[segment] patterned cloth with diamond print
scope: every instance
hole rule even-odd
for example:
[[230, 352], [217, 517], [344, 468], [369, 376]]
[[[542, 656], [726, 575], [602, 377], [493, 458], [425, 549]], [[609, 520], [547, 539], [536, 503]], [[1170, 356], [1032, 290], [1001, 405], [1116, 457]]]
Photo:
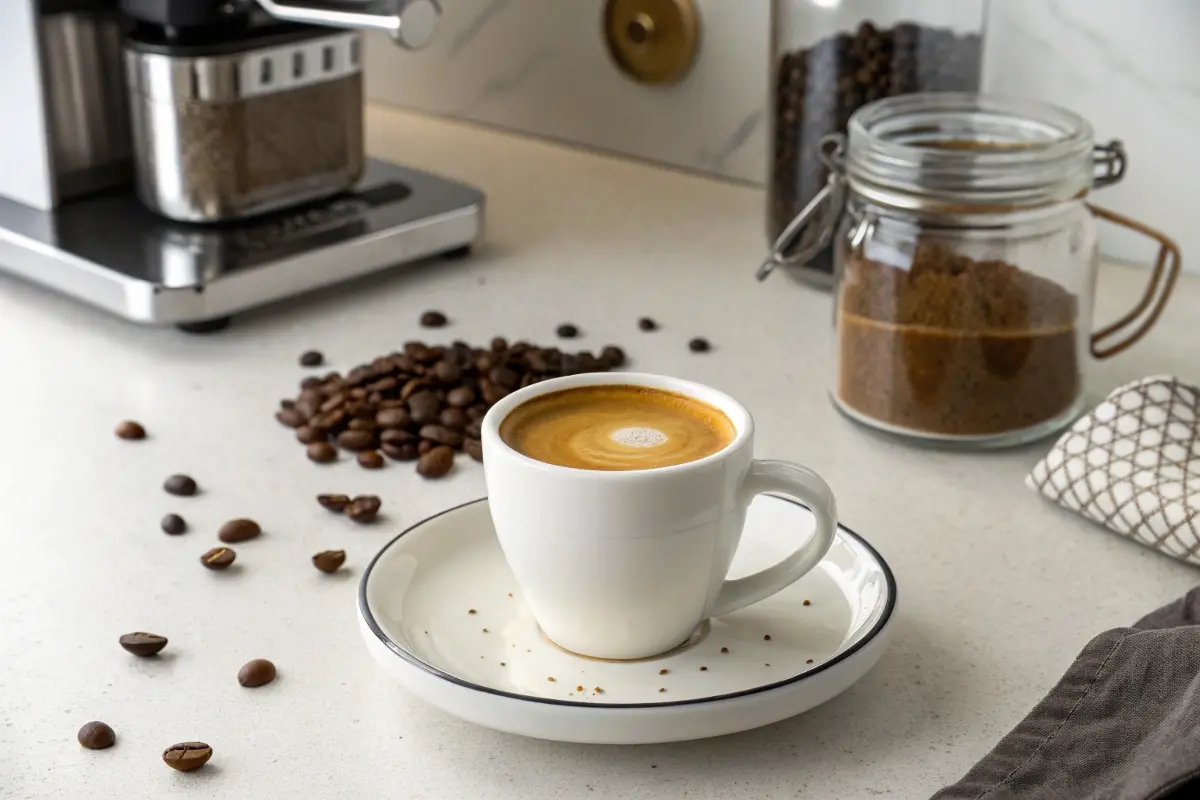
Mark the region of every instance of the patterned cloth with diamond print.
[[1108, 398], [1066, 432], [1027, 478], [1025, 483], [1051, 501], [1117, 533], [1175, 558], [1200, 566], [1200, 388], [1167, 376], [1153, 376], [1122, 386], [1111, 393]]

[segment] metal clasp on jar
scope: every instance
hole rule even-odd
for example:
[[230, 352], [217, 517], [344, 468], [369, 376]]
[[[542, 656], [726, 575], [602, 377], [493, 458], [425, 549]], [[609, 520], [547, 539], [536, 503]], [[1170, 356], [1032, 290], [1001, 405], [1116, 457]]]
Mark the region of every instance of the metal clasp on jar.
[[803, 266], [829, 245], [845, 202], [844, 158], [846, 147], [845, 135], [834, 133], [822, 138], [819, 151], [820, 158], [829, 171], [827, 182], [777, 237], [768, 256], [757, 269], [756, 278], [763, 281], [777, 267]]
[[[775, 240], [769, 254], [756, 271], [756, 278], [761, 281], [771, 274], [776, 267], [804, 266], [830, 243], [844, 205], [846, 188], [844, 157], [846, 146], [845, 135], [835, 133], [823, 137], [820, 146], [820, 158], [830, 171], [826, 184], [797, 215]], [[1127, 165], [1126, 152], [1122, 141], [1114, 139], [1105, 144], [1095, 145], [1093, 149], [1093, 162], [1096, 169], [1092, 189], [1098, 189], [1113, 185], [1123, 179]]]

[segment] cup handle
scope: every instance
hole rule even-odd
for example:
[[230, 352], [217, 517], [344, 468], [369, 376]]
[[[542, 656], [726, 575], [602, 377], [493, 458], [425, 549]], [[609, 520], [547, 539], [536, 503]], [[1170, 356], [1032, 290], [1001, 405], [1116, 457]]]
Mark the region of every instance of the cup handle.
[[806, 467], [791, 462], [776, 460], [755, 460], [741, 486], [739, 502], [747, 507], [754, 496], [767, 492], [778, 492], [793, 497], [809, 509], [817, 523], [811, 540], [781, 562], [747, 577], [724, 582], [706, 612], [707, 617], [721, 616], [757, 602], [782, 590], [809, 572], [821, 561], [832, 545], [837, 527], [836, 503], [831, 489], [819, 475]]

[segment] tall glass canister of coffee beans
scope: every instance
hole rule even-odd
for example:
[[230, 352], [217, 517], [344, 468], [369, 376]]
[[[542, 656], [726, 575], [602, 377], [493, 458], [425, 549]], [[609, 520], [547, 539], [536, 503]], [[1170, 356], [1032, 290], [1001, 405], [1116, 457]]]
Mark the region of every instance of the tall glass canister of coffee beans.
[[[773, 6], [771, 117], [772, 156], [768, 184], [767, 234], [772, 243], [825, 185], [828, 173], [819, 153], [820, 140], [829, 133], [844, 132], [851, 115], [863, 104], [882, 98], [916, 92], [975, 91], [979, 89], [987, 0], [775, 0]], [[787, 272], [806, 283], [829, 287], [833, 277], [832, 249], [825, 247], [804, 262], [790, 267]]]

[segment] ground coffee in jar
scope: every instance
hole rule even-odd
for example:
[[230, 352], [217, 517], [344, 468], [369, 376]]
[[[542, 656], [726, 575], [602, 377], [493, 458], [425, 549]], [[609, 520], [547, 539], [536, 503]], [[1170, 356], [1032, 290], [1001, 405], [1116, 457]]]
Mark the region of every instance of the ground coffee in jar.
[[[1086, 202], [1094, 189], [1117, 182], [1125, 171], [1125, 150], [1118, 141], [1097, 145], [1087, 121], [1065, 109], [1036, 102], [956, 93], [928, 93], [888, 98], [865, 105], [850, 120], [847, 136], [829, 135], [820, 150], [832, 179], [787, 227], [756, 274], [761, 280], [779, 267], [801, 264], [832, 239], [835, 251], [835, 358], [831, 395], [840, 410], [860, 423], [916, 440], [976, 448], [1011, 446], [1044, 437], [1068, 425], [1086, 403], [1084, 374], [1091, 359], [1117, 355], [1145, 334], [1164, 307], [1179, 269], [1179, 250], [1163, 233]], [[1097, 331], [1091, 331], [1093, 293], [1097, 276], [1097, 217], [1156, 240], [1160, 251], [1143, 296], [1129, 313]]]
[[986, 435], [1035, 426], [1067, 411], [1079, 395], [1081, 378], [1077, 352], [1078, 303], [1075, 296], [1054, 282], [1003, 261], [978, 261], [935, 243], [918, 243], [906, 270], [866, 258], [861, 249], [848, 249], [842, 256], [843, 273], [839, 291], [837, 400], [849, 411], [897, 428], [957, 436]]

